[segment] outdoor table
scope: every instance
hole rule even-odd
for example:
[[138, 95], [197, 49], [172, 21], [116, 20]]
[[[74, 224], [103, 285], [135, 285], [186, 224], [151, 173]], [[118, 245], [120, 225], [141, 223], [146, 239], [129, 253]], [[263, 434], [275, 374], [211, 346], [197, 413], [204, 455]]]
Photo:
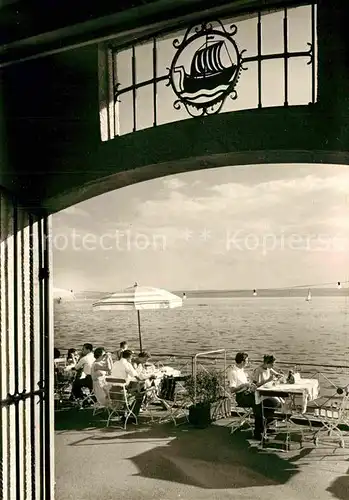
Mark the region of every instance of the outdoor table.
[[302, 414], [306, 413], [308, 402], [317, 399], [319, 394], [319, 381], [316, 379], [306, 379], [301, 378], [293, 384], [276, 382], [269, 382], [259, 387], [256, 391], [256, 404], [261, 403], [265, 398], [272, 397], [287, 398], [291, 396], [302, 396]]
[[[283, 432], [286, 436], [286, 451], [289, 451], [290, 435], [297, 429], [301, 434], [300, 446], [302, 447], [305, 429], [312, 431], [312, 425], [310, 419], [305, 417], [308, 422], [308, 426], [304, 427], [296, 424], [297, 412], [299, 416], [306, 414], [308, 402], [318, 398], [319, 390], [319, 383], [317, 379], [298, 379], [294, 384], [275, 382], [269, 382], [258, 388], [255, 394], [256, 404], [261, 404], [262, 415], [264, 419], [265, 411], [263, 400], [270, 398], [281, 398], [283, 409], [282, 422]], [[301, 412], [298, 412], [293, 401], [296, 396], [301, 396], [302, 400], [302, 407]], [[269, 436], [269, 426], [265, 426], [262, 439], [262, 447]], [[291, 398], [293, 403], [293, 412], [287, 408], [284, 399]]]

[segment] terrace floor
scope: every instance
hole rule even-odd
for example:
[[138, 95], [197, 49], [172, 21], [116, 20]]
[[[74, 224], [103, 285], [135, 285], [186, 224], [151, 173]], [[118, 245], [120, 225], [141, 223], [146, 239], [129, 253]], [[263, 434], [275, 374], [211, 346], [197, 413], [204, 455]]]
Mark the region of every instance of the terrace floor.
[[56, 435], [55, 444], [56, 466], [56, 500], [103, 500], [122, 499], [133, 500], [224, 499], [291, 500], [327, 500], [332, 499], [349, 500], [349, 450], [331, 446], [299, 449], [297, 443], [288, 454], [278, 450], [258, 450], [256, 442], [252, 441], [248, 432], [241, 432], [231, 435], [228, 428], [229, 419], [219, 421], [207, 429], [194, 429], [186, 425], [175, 427], [171, 424], [151, 424], [141, 420], [140, 425], [129, 425], [127, 432], [113, 427], [105, 428], [104, 416], [99, 415], [93, 416], [91, 410], [74, 410], [56, 412]]

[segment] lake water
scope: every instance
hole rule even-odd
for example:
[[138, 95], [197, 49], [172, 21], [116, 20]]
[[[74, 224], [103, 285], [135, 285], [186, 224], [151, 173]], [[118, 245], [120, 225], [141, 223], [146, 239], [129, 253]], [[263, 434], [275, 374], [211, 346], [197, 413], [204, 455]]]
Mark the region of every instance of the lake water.
[[[334, 373], [337, 381], [343, 384], [349, 381], [349, 297], [317, 297], [311, 302], [305, 302], [304, 297], [294, 298], [214, 298], [186, 299], [182, 308], [171, 310], [147, 311], [141, 312], [143, 348], [153, 353], [162, 354], [194, 354], [200, 351], [222, 348], [228, 349], [229, 358], [239, 351], [249, 352], [251, 358], [261, 359], [264, 354], [274, 354], [277, 360], [292, 364], [299, 363], [307, 363], [323, 365], [344, 365], [348, 368], [326, 370]], [[91, 342], [95, 347], [104, 346], [107, 350], [116, 351], [121, 340], [127, 340], [130, 347], [137, 352], [138, 342], [137, 315], [135, 311], [92, 311], [92, 300], [78, 300], [55, 305], [55, 346], [64, 349], [81, 346], [85, 342]]]

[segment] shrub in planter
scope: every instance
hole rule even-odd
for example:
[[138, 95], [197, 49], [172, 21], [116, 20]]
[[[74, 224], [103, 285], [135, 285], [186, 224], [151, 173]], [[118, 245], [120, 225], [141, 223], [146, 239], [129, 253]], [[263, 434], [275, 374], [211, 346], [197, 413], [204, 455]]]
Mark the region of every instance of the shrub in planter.
[[196, 396], [195, 393], [195, 381], [193, 376], [188, 378], [185, 385], [189, 396], [193, 403], [189, 409], [189, 422], [194, 426], [203, 428], [208, 426], [213, 421], [230, 416], [231, 412], [231, 400], [225, 396], [223, 391], [224, 381], [222, 374], [217, 371], [213, 370], [211, 371], [200, 371], [196, 377]]

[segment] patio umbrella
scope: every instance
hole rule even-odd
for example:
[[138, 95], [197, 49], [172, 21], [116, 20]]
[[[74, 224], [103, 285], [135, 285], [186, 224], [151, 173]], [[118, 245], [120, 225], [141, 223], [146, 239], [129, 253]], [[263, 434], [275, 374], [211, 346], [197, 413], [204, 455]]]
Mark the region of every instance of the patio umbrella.
[[144, 286], [139, 286], [136, 282], [135, 285], [126, 289], [112, 294], [95, 302], [92, 306], [94, 310], [114, 310], [118, 311], [123, 310], [137, 310], [139, 340], [140, 350], [142, 352], [142, 342], [140, 318], [140, 310], [147, 310], [166, 309], [180, 307], [184, 304], [183, 303], [181, 298], [167, 291], [162, 289]]
[[67, 301], [71, 301], [76, 300], [73, 290], [69, 290], [58, 288], [53, 287], [53, 297], [54, 301], [58, 302]]

